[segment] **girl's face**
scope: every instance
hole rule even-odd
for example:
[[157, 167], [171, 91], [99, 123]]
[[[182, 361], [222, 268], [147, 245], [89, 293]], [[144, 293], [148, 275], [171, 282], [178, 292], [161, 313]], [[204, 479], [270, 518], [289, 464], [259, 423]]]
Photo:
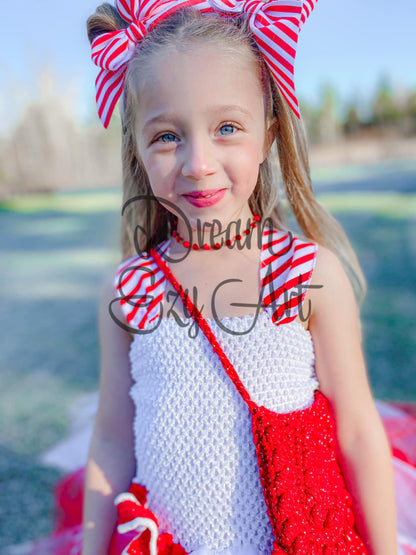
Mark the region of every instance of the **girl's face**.
[[[243, 227], [251, 216], [248, 200], [256, 185], [260, 164], [265, 158], [273, 138], [266, 119], [262, 87], [253, 62], [223, 53], [214, 46], [196, 46], [188, 52], [166, 52], [153, 58], [150, 72], [139, 95], [135, 130], [138, 152], [146, 171], [154, 194], [172, 203], [184, 213], [192, 229], [196, 229], [198, 218], [201, 224], [218, 219], [224, 227], [231, 221], [237, 221], [240, 217]], [[186, 233], [186, 227], [179, 213], [170, 204], [165, 207], [179, 216], [178, 229], [180, 234]]]

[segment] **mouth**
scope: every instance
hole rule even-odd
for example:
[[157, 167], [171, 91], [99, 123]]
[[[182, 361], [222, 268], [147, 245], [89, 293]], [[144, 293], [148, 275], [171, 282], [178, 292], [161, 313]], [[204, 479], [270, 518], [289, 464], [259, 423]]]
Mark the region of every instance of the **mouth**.
[[199, 207], [204, 207], [211, 206], [215, 204], [221, 200], [224, 196], [227, 190], [226, 188], [221, 189], [213, 189], [201, 191], [192, 191], [182, 195], [188, 202], [194, 206]]

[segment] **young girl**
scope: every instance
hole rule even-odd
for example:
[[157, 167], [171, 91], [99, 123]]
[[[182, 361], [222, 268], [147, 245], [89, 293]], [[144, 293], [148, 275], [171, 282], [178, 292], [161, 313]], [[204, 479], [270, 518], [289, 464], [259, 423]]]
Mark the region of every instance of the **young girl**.
[[[276, 544], [265, 501], [253, 440], [250, 413], [218, 357], [151, 253], [156, 249], [212, 329], [254, 402], [278, 413], [293, 413], [311, 407], [318, 390], [327, 400], [336, 425], [337, 454], [352, 505], [354, 521], [343, 551], [331, 547], [331, 525], [326, 546], [315, 546], [313, 553], [361, 553], [391, 555], [398, 553], [393, 476], [390, 447], [371, 394], [362, 350], [358, 307], [365, 293], [365, 282], [356, 257], [340, 225], [315, 201], [311, 184], [305, 139], [293, 83], [293, 68], [298, 32], [315, 5], [311, 0], [234, 1], [119, 1], [115, 8], [105, 3], [87, 22], [94, 60], [102, 69], [96, 82], [99, 116], [106, 127], [120, 95], [123, 136], [124, 205], [122, 222], [123, 260], [103, 288], [100, 313], [101, 370], [100, 399], [86, 473], [82, 555], [125, 553], [175, 553], [253, 555], [288, 552], [309, 554], [308, 550]], [[295, 235], [288, 229], [273, 156], [277, 152], [285, 195], [305, 236]], [[282, 445], [288, 471], [299, 460]], [[293, 516], [289, 524], [297, 527], [296, 498], [292, 498]], [[320, 515], [311, 514], [310, 530]]]

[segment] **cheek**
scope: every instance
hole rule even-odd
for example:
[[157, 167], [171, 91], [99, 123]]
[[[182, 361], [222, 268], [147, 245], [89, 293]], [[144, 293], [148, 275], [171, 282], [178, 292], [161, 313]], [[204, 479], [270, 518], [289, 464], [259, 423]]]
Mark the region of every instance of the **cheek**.
[[256, 143], [247, 148], [236, 152], [232, 158], [233, 172], [235, 178], [235, 182], [240, 183], [244, 190], [243, 192], [252, 191], [256, 184], [259, 171], [259, 167], [261, 160], [261, 153]]
[[161, 155], [153, 153], [142, 158], [142, 161], [148, 177], [151, 187], [154, 192], [161, 191], [170, 185], [173, 178], [175, 166], [175, 161], [173, 156], [169, 156], [165, 153]]

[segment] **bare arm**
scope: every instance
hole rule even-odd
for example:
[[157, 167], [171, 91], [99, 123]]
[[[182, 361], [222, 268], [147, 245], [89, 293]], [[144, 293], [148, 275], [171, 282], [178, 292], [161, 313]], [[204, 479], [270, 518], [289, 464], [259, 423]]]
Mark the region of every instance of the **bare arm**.
[[[133, 428], [133, 419], [134, 411], [133, 404], [129, 396], [129, 390], [132, 385], [128, 352], [131, 340], [131, 335], [114, 322], [109, 313], [108, 307], [112, 299], [116, 298], [116, 292], [113, 286], [113, 276], [110, 275], [103, 285], [101, 293], [98, 318], [99, 324], [100, 356], [100, 400], [89, 452], [86, 476], [83, 523], [84, 534], [82, 555], [102, 555], [108, 552], [110, 540], [116, 524], [117, 516], [114, 500], [117, 494], [128, 489], [135, 470]], [[111, 307], [122, 322], [123, 318], [118, 302]]]
[[323, 287], [315, 290], [311, 303], [312, 310], [309, 326], [315, 345], [316, 369], [322, 393], [327, 397], [336, 422], [338, 442], [340, 450], [339, 457], [345, 480], [352, 497], [358, 532], [366, 545], [369, 555], [397, 555], [397, 542], [396, 513], [391, 452], [382, 422], [375, 406], [367, 376], [366, 367], [360, 339], [359, 314], [352, 287], [340, 261], [331, 251], [320, 245], [312, 282]]

